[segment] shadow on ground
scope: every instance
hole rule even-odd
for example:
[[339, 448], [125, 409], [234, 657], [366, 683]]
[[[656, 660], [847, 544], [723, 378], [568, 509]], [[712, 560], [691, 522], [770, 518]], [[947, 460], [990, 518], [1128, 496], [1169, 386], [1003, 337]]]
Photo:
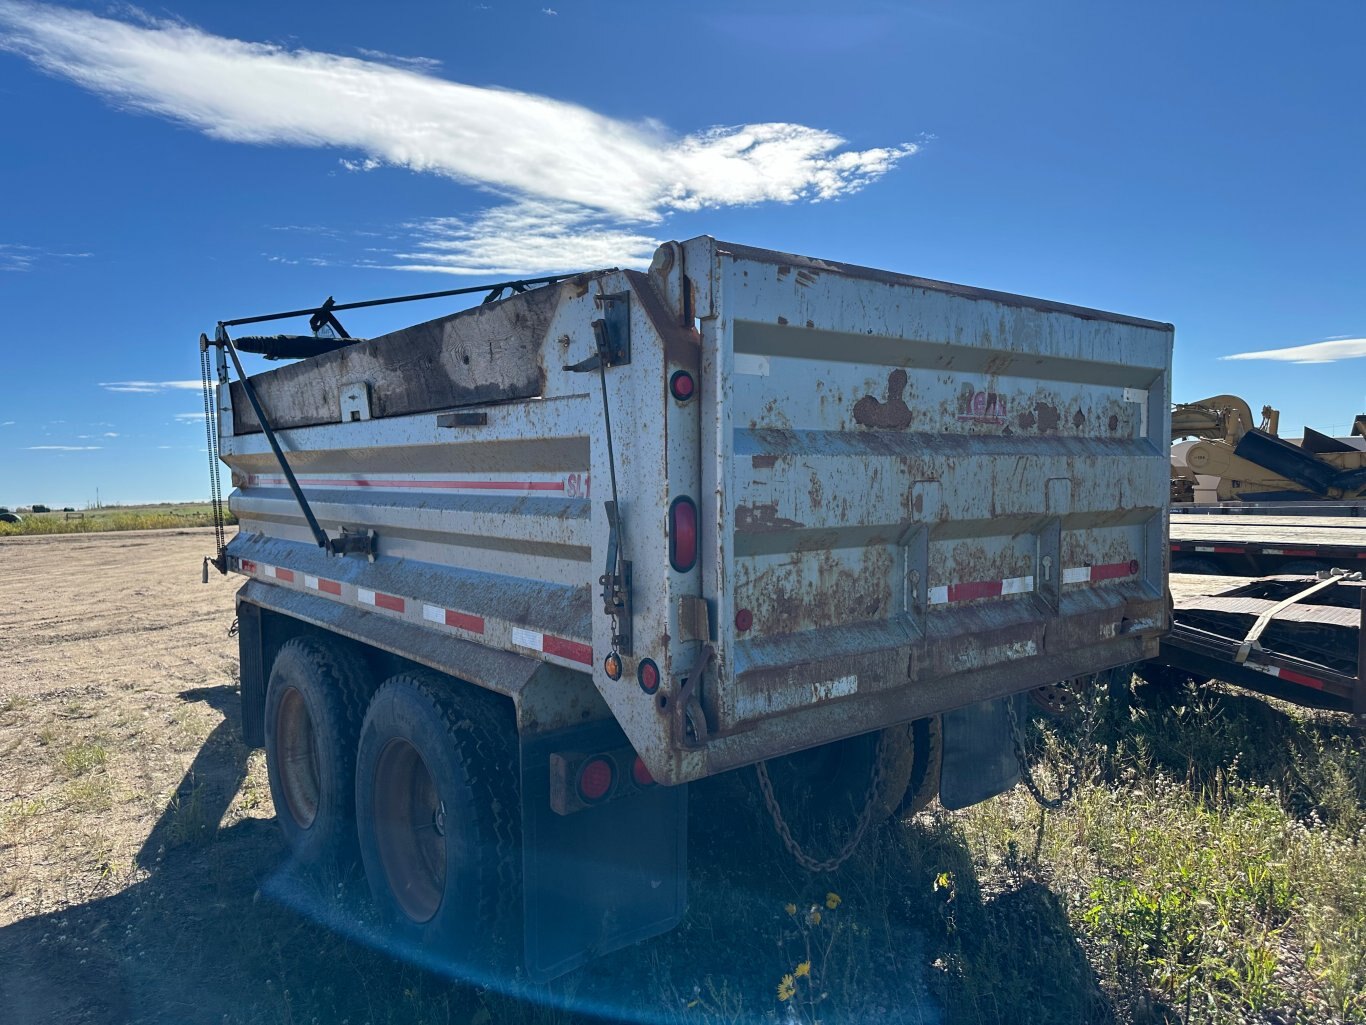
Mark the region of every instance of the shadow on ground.
[[[143, 845], [137, 862], [147, 873], [116, 895], [0, 928], [0, 1017], [9, 1025], [48, 1022], [94, 1025], [124, 1023], [442, 1023], [641, 1021], [738, 1023], [747, 1021], [1101, 1023], [1114, 1020], [1057, 898], [1042, 885], [1021, 881], [994, 898], [983, 898], [966, 849], [949, 819], [889, 826], [867, 842], [855, 861], [832, 877], [811, 877], [794, 866], [773, 840], [771, 827], [744, 781], [733, 778], [694, 788], [690, 911], [683, 925], [671, 934], [604, 958], [550, 987], [507, 994], [486, 977], [473, 984], [444, 977], [387, 952], [369, 925], [363, 887], [356, 879], [320, 880], [293, 872], [272, 821], [248, 819], [222, 829], [219, 824], [246, 772], [249, 752], [238, 742], [237, 699], [228, 687], [186, 693], [225, 713]], [[794, 997], [780, 1003], [777, 988], [786, 973], [794, 973]], [[200, 826], [185, 828], [187, 805]], [[807, 976], [793, 971], [804, 960], [813, 966]]]

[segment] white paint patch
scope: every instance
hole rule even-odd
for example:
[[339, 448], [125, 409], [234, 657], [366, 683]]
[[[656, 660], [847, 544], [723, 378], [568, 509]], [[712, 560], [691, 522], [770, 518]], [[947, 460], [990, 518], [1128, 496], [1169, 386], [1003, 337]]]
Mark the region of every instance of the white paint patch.
[[423, 616], [424, 620], [440, 624], [445, 625], [445, 609], [429, 604], [424, 603], [423, 608]]
[[376, 606], [376, 596], [375, 591], [357, 587], [357, 599], [360, 603], [372, 606]]
[[537, 651], [543, 651], [543, 633], [532, 631], [517, 627], [513, 627], [511, 633], [512, 641], [515, 645]]
[[308, 575], [304, 575], [304, 581], [305, 585], [308, 589], [317, 590], [319, 589], [319, 581], [316, 576]]
[[770, 376], [770, 360], [768, 356], [736, 352], [734, 356], [734, 373], [755, 376]]
[[928, 604], [946, 604], [948, 601], [948, 586], [937, 586], [928, 588]]
[[858, 688], [858, 678], [855, 674], [820, 683], [812, 684], [812, 702], [818, 702], [850, 695], [856, 693]]
[[1144, 438], [1148, 437], [1148, 401], [1149, 393], [1146, 389], [1125, 388], [1123, 395], [1124, 401], [1138, 403], [1140, 407], [1140, 430], [1139, 435]]
[[1091, 574], [1090, 566], [1080, 567], [1064, 568], [1062, 575], [1062, 583], [1067, 584], [1089, 582]]
[[1013, 578], [1007, 578], [1002, 581], [1002, 594], [1028, 593], [1034, 591], [1034, 577], [1031, 575]]

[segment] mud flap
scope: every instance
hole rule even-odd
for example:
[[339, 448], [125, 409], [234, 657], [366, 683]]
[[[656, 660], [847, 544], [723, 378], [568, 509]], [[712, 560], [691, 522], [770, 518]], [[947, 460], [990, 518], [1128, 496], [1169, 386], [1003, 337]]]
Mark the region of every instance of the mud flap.
[[[631, 788], [629, 794], [563, 816], [551, 809], [550, 755], [565, 752], [607, 752], [629, 745], [619, 727], [607, 721], [522, 739], [521, 756], [525, 954], [527, 974], [533, 982], [546, 982], [598, 956], [670, 930], [680, 922], [686, 903], [686, 848], [687, 786]], [[617, 765], [618, 778], [629, 781], [631, 765]]]
[[266, 690], [266, 672], [260, 607], [238, 598], [237, 609], [242, 738], [248, 748], [264, 748], [264, 714]]
[[1020, 780], [1020, 771], [1011, 737], [1007, 701], [1015, 701], [1019, 721], [1026, 722], [1029, 714], [1027, 693], [973, 704], [944, 714], [942, 720], [943, 749], [939, 799], [945, 808], [955, 810], [967, 807], [1009, 790]]

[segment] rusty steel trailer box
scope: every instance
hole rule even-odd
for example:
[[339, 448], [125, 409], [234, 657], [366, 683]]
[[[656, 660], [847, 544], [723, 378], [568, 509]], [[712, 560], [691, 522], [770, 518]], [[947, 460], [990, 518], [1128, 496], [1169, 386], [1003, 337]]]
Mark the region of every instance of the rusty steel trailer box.
[[[555, 740], [595, 724], [612, 729], [660, 794], [699, 778], [891, 726], [976, 708], [1036, 687], [1152, 657], [1165, 626], [1171, 325], [701, 238], [661, 246], [648, 273], [610, 270], [573, 276], [229, 384], [223, 328], [219, 331], [218, 435], [240, 527], [222, 563], [249, 578], [240, 593], [247, 733], [260, 741], [273, 653], [295, 629], [353, 644], [377, 665], [421, 665], [511, 700], [521, 754], [524, 817], [529, 788], [569, 817], [613, 814], [560, 793], [584, 748]], [[992, 784], [954, 783], [999, 752], [973, 747], [971, 722], [944, 723], [945, 803], [984, 797], [1014, 780], [1007, 769]]]

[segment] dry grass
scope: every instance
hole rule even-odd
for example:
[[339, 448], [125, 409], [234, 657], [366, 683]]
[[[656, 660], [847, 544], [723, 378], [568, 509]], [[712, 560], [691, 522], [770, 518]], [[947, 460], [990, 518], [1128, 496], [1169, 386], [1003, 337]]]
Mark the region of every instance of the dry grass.
[[[933, 811], [878, 831], [837, 875], [809, 877], [784, 855], [746, 778], [738, 774], [694, 788], [689, 914], [675, 932], [602, 959], [554, 986], [517, 995], [432, 974], [375, 945], [363, 888], [354, 878], [312, 879], [290, 871], [274, 825], [262, 758], [237, 742], [230, 581], [197, 582], [206, 534], [23, 540], [0, 552], [0, 588], [25, 604], [23, 629], [0, 607], [0, 1004], [10, 1021], [229, 1023], [569, 1023], [600, 1015], [690, 1025], [749, 1022], [1158, 1023], [1366, 1022], [1366, 767], [1361, 736], [1342, 717], [1313, 715], [1247, 695], [1188, 693], [1166, 702], [1141, 687], [1132, 706], [1107, 710], [1108, 746], [1086, 749], [1078, 797], [1061, 811], [1042, 815], [1021, 789], [964, 812]], [[1065, 730], [1039, 734], [1050, 757], [1076, 758]], [[91, 561], [105, 567], [98, 594], [89, 589]]]

